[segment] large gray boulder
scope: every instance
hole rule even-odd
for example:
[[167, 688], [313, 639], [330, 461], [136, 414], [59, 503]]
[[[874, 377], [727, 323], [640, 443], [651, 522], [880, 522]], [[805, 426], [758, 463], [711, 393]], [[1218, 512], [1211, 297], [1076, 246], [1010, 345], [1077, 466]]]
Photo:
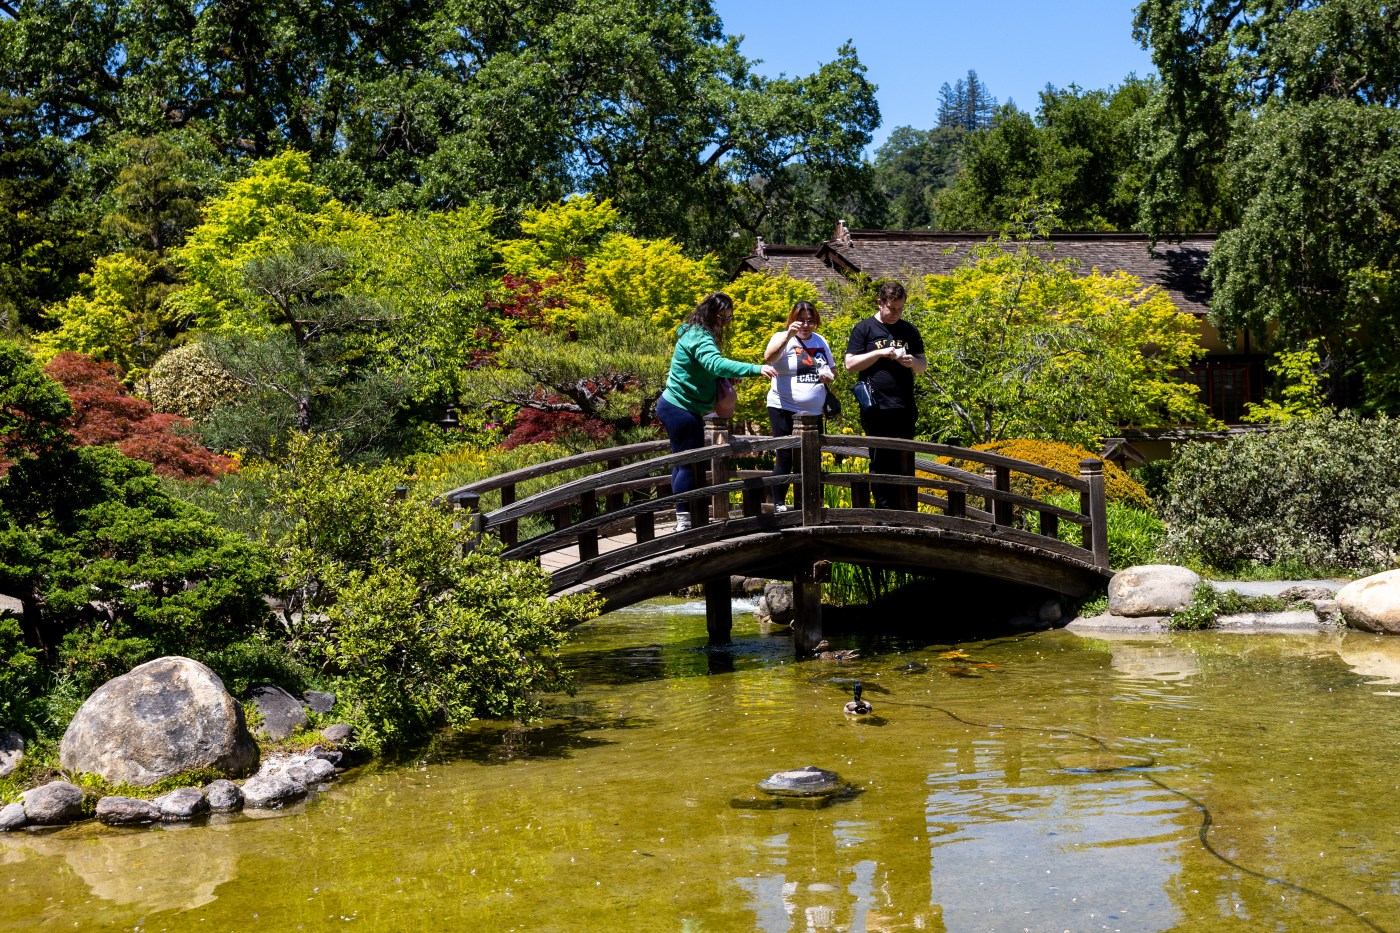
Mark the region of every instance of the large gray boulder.
[[206, 767], [243, 775], [258, 762], [258, 747], [247, 729], [241, 708], [211, 669], [184, 657], [163, 657], [144, 664], [106, 683], [90, 696], [67, 729], [60, 746], [60, 762], [65, 769], [99, 775], [110, 782], [144, 786], [185, 771]]
[[1343, 618], [1349, 627], [1381, 634], [1400, 634], [1400, 570], [1391, 570], [1349, 583], [1338, 592], [1337, 600]]
[[761, 624], [790, 625], [794, 621], [795, 611], [793, 585], [772, 580], [766, 585], [755, 612], [755, 617]]
[[54, 781], [25, 792], [21, 795], [26, 817], [30, 823], [41, 825], [55, 825], [73, 822], [83, 819], [84, 815], [82, 811], [83, 793], [81, 789], [70, 783], [62, 781]]
[[1168, 615], [1188, 605], [1191, 601], [1193, 588], [1201, 582], [1199, 576], [1187, 568], [1171, 565], [1138, 565], [1116, 573], [1108, 585], [1109, 610], [1112, 615], [1130, 617], [1159, 616]]
[[16, 770], [23, 758], [24, 746], [23, 737], [18, 733], [10, 731], [0, 731], [0, 778], [7, 777]]

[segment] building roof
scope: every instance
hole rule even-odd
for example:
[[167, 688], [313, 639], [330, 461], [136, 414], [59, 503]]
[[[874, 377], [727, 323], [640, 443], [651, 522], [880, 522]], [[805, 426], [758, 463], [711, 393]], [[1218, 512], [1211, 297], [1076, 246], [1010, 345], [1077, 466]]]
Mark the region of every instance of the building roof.
[[[744, 260], [735, 276], [747, 271], [787, 272], [793, 277], [814, 282], [826, 297], [825, 283], [838, 275], [852, 276], [863, 273], [873, 279], [950, 273], [969, 258], [973, 249], [996, 235], [984, 232], [847, 230], [843, 222], [838, 222], [835, 236], [817, 246], [768, 246], [760, 239], [753, 254]], [[1150, 249], [1146, 234], [1116, 233], [1057, 233], [1048, 240], [1053, 255], [1077, 260], [1085, 272], [1096, 270], [1106, 273], [1122, 270], [1151, 285], [1161, 286], [1179, 310], [1201, 316], [1209, 311], [1209, 289], [1202, 274], [1215, 240], [1214, 234], [1193, 234], [1176, 243], [1160, 242]]]

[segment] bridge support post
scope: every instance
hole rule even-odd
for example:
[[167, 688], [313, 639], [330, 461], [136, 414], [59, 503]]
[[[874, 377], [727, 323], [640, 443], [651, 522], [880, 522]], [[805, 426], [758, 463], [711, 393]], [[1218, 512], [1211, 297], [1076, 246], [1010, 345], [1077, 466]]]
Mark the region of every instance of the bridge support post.
[[728, 644], [731, 640], [732, 632], [732, 606], [730, 592], [730, 581], [727, 576], [706, 581], [703, 585], [705, 600], [708, 643], [712, 645]]
[[793, 625], [795, 653], [799, 656], [810, 654], [822, 639], [822, 616], [821, 583], [813, 568], [806, 568], [794, 575], [793, 594], [794, 621]]

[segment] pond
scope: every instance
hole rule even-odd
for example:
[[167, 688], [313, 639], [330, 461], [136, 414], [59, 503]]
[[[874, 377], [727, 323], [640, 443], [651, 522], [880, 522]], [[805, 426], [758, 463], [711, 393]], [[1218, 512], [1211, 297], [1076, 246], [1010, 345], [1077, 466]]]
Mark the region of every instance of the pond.
[[[529, 726], [489, 725], [444, 739], [412, 763], [364, 769], [296, 808], [268, 817], [123, 831], [88, 824], [44, 832], [0, 835], [0, 930], [369, 930], [970, 931], [1295, 931], [1317, 922], [1342, 930], [1400, 930], [1400, 776], [1397, 767], [1400, 647], [1372, 635], [1207, 635], [1106, 639], [1055, 632], [954, 644], [944, 635], [899, 638], [837, 634], [832, 641], [861, 649], [857, 661], [792, 661], [789, 637], [760, 632], [749, 615], [738, 615], [732, 649], [705, 649], [703, 603], [647, 603], [584, 627], [570, 650], [580, 690], [553, 703], [549, 719]], [[774, 772], [810, 765], [838, 772], [850, 791], [822, 805], [779, 805], [755, 786]], [[874, 715], [854, 720], [841, 712], [859, 678]]]

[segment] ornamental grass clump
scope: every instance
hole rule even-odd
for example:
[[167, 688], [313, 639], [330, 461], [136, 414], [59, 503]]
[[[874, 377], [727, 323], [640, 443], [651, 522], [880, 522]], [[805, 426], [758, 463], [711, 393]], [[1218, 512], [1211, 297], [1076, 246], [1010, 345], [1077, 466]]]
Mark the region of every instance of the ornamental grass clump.
[[1254, 564], [1273, 565], [1288, 563], [1319, 573], [1339, 570], [1360, 573], [1395, 565], [1400, 553], [1400, 421], [1390, 418], [1363, 419], [1347, 414], [1326, 414], [1291, 422], [1264, 433], [1250, 434], [1219, 443], [1191, 443], [1180, 450], [1170, 467], [1162, 516], [1168, 524], [1167, 554], [1173, 559], [1231, 573]]

